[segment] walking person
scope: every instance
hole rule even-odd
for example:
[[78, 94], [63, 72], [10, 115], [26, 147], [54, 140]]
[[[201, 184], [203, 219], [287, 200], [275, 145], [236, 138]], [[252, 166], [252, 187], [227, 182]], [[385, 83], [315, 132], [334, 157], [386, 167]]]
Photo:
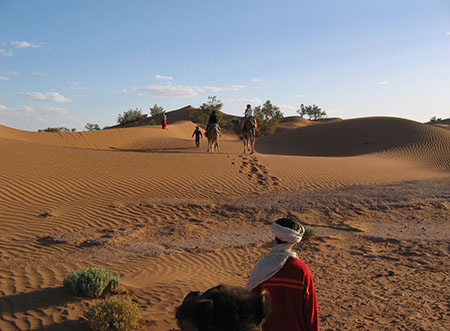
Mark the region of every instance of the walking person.
[[311, 273], [306, 264], [300, 260], [292, 248], [296, 243], [300, 242], [305, 231], [304, 227], [296, 220], [291, 218], [279, 218], [271, 224], [272, 231], [275, 236], [276, 244], [269, 253], [257, 262], [249, 278], [246, 288], [256, 296], [264, 290], [269, 292], [271, 300], [271, 311], [261, 329], [267, 331], [281, 330], [286, 331], [318, 331], [318, 306], [315, 289]]
[[200, 146], [200, 140], [202, 137], [203, 136], [200, 130], [200, 127], [198, 126], [196, 126], [196, 128], [192, 135], [193, 138], [195, 134], [195, 143], [197, 148], [201, 147]]
[[167, 117], [165, 112], [164, 111], [161, 115], [161, 125], [163, 130], [167, 128]]

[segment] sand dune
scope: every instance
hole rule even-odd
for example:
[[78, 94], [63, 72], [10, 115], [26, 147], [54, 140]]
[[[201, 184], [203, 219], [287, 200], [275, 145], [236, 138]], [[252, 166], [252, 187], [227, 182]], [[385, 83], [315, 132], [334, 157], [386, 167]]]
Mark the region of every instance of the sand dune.
[[[169, 125], [167, 130], [162, 130], [160, 126], [148, 126], [124, 128], [94, 131], [72, 132], [31, 132], [12, 129], [4, 126], [0, 126], [0, 139], [4, 138], [8, 140], [19, 141], [50, 146], [100, 150], [146, 151], [151, 152], [162, 151], [167, 152], [185, 149], [195, 151], [192, 135], [196, 126], [193, 122], [181, 121], [173, 125]], [[237, 144], [239, 144], [239, 138], [234, 134], [223, 130], [220, 140], [226, 142], [225, 149]], [[203, 138], [204, 146], [207, 142], [205, 137]]]
[[27, 142], [53, 146], [109, 150], [121, 150], [156, 149], [160, 148], [164, 149], [175, 147], [190, 138], [195, 128], [195, 124], [191, 122], [182, 122], [170, 127], [166, 130], [162, 130], [160, 126], [150, 126], [114, 129], [94, 131], [72, 132], [30, 132], [18, 130], [0, 126], [0, 138]]
[[206, 153], [206, 140], [198, 150], [191, 137], [195, 124], [180, 120], [163, 130], [158, 126], [136, 127], [72, 133], [45, 133], [27, 132], [0, 126], [0, 330], [87, 330], [82, 314], [95, 301], [72, 297], [62, 289], [62, 280], [72, 269], [88, 265], [101, 265], [121, 274], [122, 288], [143, 310], [143, 330], [168, 330], [175, 328], [174, 309], [189, 290], [202, 290], [220, 283], [243, 286], [256, 259], [268, 251], [271, 236], [266, 224], [276, 216], [287, 213], [299, 216], [305, 224], [318, 228], [318, 239], [299, 247], [299, 254], [311, 267], [317, 288], [322, 329], [369, 329], [392, 328], [445, 330], [445, 279], [449, 269], [448, 249], [450, 197], [450, 136], [448, 130], [397, 118], [367, 118], [311, 125], [299, 119], [286, 120], [284, 131], [257, 140], [255, 156], [241, 155], [243, 145], [235, 135], [223, 132], [219, 154]]
[[289, 116], [291, 117], [286, 117], [281, 120], [277, 129], [277, 132], [287, 130], [313, 125], [328, 123], [341, 121], [343, 119], [337, 118], [329, 118], [318, 121], [314, 121], [298, 116]]
[[341, 121], [295, 129], [264, 137], [258, 141], [257, 151], [262, 153], [282, 155], [313, 156], [353, 156], [380, 153], [393, 158], [406, 159], [430, 166], [438, 169], [449, 170], [448, 155], [450, 155], [450, 133], [435, 127], [399, 118], [373, 117]]

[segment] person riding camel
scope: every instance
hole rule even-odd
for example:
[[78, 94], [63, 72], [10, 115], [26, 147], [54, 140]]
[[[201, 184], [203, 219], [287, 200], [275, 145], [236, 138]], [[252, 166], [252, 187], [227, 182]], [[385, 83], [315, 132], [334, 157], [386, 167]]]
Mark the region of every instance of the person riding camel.
[[239, 131], [242, 132], [248, 120], [252, 120], [255, 127], [255, 130], [257, 130], [257, 122], [254, 116], [254, 112], [250, 104], [247, 104], [245, 111], [244, 117], [240, 119]]
[[213, 110], [210, 115], [208, 123], [206, 127], [205, 137], [206, 136], [207, 138], [207, 135], [209, 128], [215, 126], [219, 129], [219, 134], [220, 132], [220, 127], [218, 123], [218, 118], [215, 110]]

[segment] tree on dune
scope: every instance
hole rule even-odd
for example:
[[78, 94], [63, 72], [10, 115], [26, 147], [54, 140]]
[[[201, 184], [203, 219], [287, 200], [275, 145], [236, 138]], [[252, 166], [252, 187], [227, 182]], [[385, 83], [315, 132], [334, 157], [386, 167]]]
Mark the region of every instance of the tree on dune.
[[437, 118], [436, 116], [432, 116], [429, 122], [430, 123], [438, 123], [442, 121], [442, 118]]
[[45, 129], [38, 129], [37, 132], [75, 132], [76, 130], [76, 128], [74, 128], [70, 129], [66, 127], [49, 127]]
[[150, 115], [153, 116], [151, 117], [160, 115], [165, 112], [164, 108], [156, 104], [152, 107], [150, 107]]
[[297, 110], [297, 113], [303, 118], [306, 114], [308, 116], [310, 120], [314, 120], [325, 119], [327, 116], [326, 112], [324, 111], [316, 105], [312, 105], [306, 106], [303, 104], [301, 104], [300, 107], [301, 108]]
[[100, 128], [98, 124], [88, 123], [85, 125], [85, 129], [89, 131], [93, 131], [100, 130]]
[[207, 102], [202, 104], [199, 108], [192, 110], [190, 114], [190, 120], [195, 123], [207, 124], [212, 111], [216, 112], [218, 118], [218, 122], [221, 127], [229, 127], [229, 122], [223, 119], [223, 114], [221, 110], [223, 106], [222, 102], [215, 96], [209, 96]]
[[257, 135], [263, 135], [275, 132], [276, 128], [277, 128], [279, 123], [283, 117], [283, 113], [280, 111], [279, 107], [272, 104], [270, 100], [268, 100], [261, 106], [257, 106], [254, 110], [256, 119], [258, 123], [258, 128]]
[[123, 125], [131, 122], [134, 122], [142, 118], [148, 116], [145, 114], [143, 114], [141, 109], [136, 108], [135, 110], [131, 109], [127, 111], [123, 112], [123, 114], [119, 114], [118, 117], [118, 123]]

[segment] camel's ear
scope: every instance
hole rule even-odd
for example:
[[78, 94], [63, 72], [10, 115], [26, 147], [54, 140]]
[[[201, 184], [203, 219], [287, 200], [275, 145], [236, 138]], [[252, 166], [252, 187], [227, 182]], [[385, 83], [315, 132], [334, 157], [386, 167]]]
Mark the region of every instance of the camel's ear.
[[268, 315], [270, 311], [270, 295], [268, 291], [264, 290], [263, 290], [260, 295], [256, 298], [255, 298], [257, 302], [256, 308], [257, 306], [256, 312], [258, 317], [257, 319], [257, 323], [261, 323]]
[[192, 291], [184, 298], [183, 303], [190, 300], [194, 300], [199, 297], [202, 293], [203, 292], [196, 291]]

